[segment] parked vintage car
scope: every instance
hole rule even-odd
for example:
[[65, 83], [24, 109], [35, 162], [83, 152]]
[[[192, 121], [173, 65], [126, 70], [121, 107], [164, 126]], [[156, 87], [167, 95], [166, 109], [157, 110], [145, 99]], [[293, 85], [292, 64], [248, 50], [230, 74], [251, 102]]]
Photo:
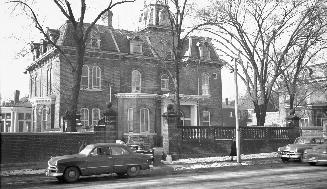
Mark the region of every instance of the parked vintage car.
[[74, 182], [78, 180], [80, 176], [96, 175], [103, 174], [111, 173], [115, 173], [120, 176], [127, 175], [132, 177], [138, 175], [141, 170], [149, 169], [151, 162], [151, 158], [146, 155], [133, 152], [127, 145], [114, 143], [97, 143], [88, 145], [80, 152], [78, 154], [53, 157], [48, 161], [48, 167], [46, 171], [46, 175], [56, 177], [59, 181]]
[[310, 164], [311, 165], [316, 165], [318, 163], [322, 163], [327, 164], [327, 139], [324, 144], [319, 145], [315, 146], [311, 149], [308, 149], [304, 151], [303, 160], [303, 162], [306, 162]]
[[286, 162], [290, 160], [297, 160], [302, 161], [303, 157], [304, 150], [309, 149], [319, 144], [322, 144], [324, 141], [325, 140], [321, 137], [299, 137], [297, 138], [296, 138], [293, 144], [289, 144], [283, 147], [279, 147], [278, 149], [278, 153], [283, 162]]

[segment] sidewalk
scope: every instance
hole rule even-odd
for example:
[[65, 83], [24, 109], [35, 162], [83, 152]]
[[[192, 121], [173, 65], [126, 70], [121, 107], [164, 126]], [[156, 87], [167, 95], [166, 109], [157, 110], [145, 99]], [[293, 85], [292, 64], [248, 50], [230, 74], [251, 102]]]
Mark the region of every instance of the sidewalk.
[[[241, 155], [241, 163], [238, 163], [234, 160], [232, 163], [229, 156], [216, 157], [198, 158], [180, 159], [176, 161], [173, 161], [170, 163], [163, 161], [162, 165], [153, 167], [149, 170], [144, 171], [143, 174], [160, 175], [165, 174], [169, 174], [181, 172], [185, 172], [203, 169], [209, 169], [222, 167], [237, 166], [243, 166], [263, 164], [277, 163], [281, 162], [276, 152], [268, 153]], [[6, 176], [31, 175], [40, 175], [44, 174], [47, 166], [47, 162], [33, 162], [31, 163], [9, 164], [5, 165], [1, 164], [1, 177]]]

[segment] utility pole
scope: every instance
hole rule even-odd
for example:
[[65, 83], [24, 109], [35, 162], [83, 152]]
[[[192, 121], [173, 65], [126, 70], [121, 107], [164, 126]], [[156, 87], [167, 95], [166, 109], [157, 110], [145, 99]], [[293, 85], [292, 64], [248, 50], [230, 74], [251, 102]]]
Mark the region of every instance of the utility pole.
[[239, 127], [238, 110], [238, 90], [237, 73], [237, 63], [238, 59], [236, 57], [234, 67], [234, 73], [235, 89], [235, 113], [236, 129], [236, 142], [237, 158], [237, 162], [240, 163], [241, 163], [240, 152], [240, 131]]

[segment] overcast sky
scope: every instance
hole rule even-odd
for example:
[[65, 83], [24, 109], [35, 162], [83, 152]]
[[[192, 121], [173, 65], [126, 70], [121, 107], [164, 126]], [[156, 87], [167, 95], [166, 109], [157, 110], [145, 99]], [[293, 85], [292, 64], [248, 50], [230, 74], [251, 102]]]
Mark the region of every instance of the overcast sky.
[[[0, 32], [0, 93], [3, 100], [12, 99], [15, 90], [21, 90], [21, 97], [28, 95], [29, 83], [29, 75], [23, 73], [25, 69], [31, 62], [30, 56], [29, 55], [22, 57], [18, 55], [23, 49], [28, 50], [27, 44], [31, 41], [38, 41], [41, 37], [38, 31], [33, 26], [32, 22], [24, 15], [16, 11], [12, 12], [13, 8], [10, 4], [1, 2], [0, 7], [0, 22], [2, 25]], [[144, 4], [143, 0], [137, 0], [136, 3], [117, 6], [113, 10], [113, 27], [128, 30], [136, 30], [139, 14]], [[52, 1], [44, 1], [39, 1], [37, 12], [40, 16], [41, 20], [45, 27], [49, 27], [55, 29], [62, 25], [66, 20], [59, 11], [57, 7], [54, 6]], [[233, 79], [233, 74], [227, 70], [223, 70], [222, 78], [223, 86], [223, 98], [234, 98], [235, 91]], [[87, 11], [88, 16], [86, 20], [89, 22], [99, 11], [98, 7], [104, 7], [103, 1], [97, 1], [97, 7], [90, 7]], [[106, 24], [102, 22], [98, 22], [98, 24]], [[72, 1], [76, 3], [80, 1]]]

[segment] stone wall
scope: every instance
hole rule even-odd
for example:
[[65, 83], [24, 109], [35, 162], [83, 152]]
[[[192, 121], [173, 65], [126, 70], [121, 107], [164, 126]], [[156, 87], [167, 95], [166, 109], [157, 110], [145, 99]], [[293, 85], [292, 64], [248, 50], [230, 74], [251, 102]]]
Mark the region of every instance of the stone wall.
[[[193, 141], [183, 141], [180, 148], [182, 154], [178, 157], [173, 157], [174, 159], [179, 158], [193, 158], [204, 157], [225, 156], [229, 156], [232, 140], [226, 139], [217, 139], [219, 140]], [[277, 152], [278, 147], [284, 146], [290, 143], [292, 143], [295, 141], [292, 139], [283, 139], [279, 140], [241, 140], [241, 154], [247, 154], [264, 153]]]
[[[115, 142], [116, 139], [108, 136], [111, 132], [107, 132], [81, 133], [1, 133], [1, 164], [14, 163], [18, 163], [47, 161], [52, 156], [56, 156], [61, 155], [78, 153], [80, 146], [84, 140], [89, 144], [99, 142]], [[112, 132], [112, 133], [115, 137], [116, 132]]]

